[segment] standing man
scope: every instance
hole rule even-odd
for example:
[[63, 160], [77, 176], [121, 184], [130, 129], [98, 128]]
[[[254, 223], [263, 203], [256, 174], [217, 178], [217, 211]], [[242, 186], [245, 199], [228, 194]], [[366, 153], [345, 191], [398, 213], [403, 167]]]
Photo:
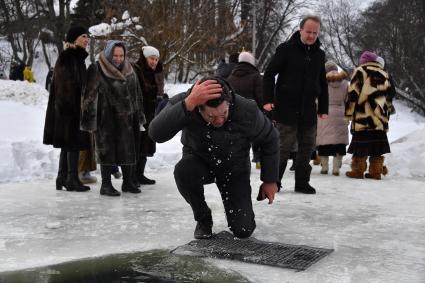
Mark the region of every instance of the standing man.
[[265, 149], [261, 151], [261, 178], [263, 182], [260, 189], [258, 200], [269, 198], [269, 204], [273, 202], [277, 187], [279, 146], [278, 141], [278, 134], [271, 122], [258, 108], [255, 102], [234, 94], [228, 83], [219, 77], [211, 77], [197, 82], [188, 92], [172, 97], [167, 105], [152, 121], [149, 130], [149, 135], [157, 142], [161, 143], [169, 140], [182, 129], [183, 158], [175, 165], [174, 175], [177, 186], [181, 194], [192, 208], [197, 225], [193, 236], [198, 239], [210, 238], [212, 234], [212, 227], [213, 223], [210, 209], [205, 201], [204, 192], [204, 184], [216, 183], [221, 194], [226, 214], [228, 225], [236, 237], [243, 238], [249, 237], [255, 228], [254, 214], [251, 199], [250, 172], [250, 143], [255, 142]]
[[[296, 158], [295, 179], [295, 192], [310, 194], [316, 194], [315, 189], [309, 184], [311, 168], [309, 164], [311, 153], [315, 148], [315, 144], [317, 125], [317, 117], [326, 118], [328, 111], [328, 92], [325, 68], [325, 53], [320, 48], [318, 37], [321, 23], [318, 16], [306, 16], [301, 21], [299, 31], [295, 32], [288, 41], [278, 46], [264, 74], [263, 80], [264, 92], [264, 110], [269, 111], [274, 110], [273, 119], [277, 122], [277, 126], [280, 133], [280, 149], [279, 182], [282, 178], [290, 155], [291, 149], [296, 142], [298, 146], [298, 153]], [[276, 83], [274, 78], [278, 75]]]

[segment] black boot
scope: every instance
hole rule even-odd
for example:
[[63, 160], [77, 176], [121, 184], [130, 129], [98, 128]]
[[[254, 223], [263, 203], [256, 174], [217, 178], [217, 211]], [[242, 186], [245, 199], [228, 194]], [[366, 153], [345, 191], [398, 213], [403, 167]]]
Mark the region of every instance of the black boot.
[[139, 161], [138, 162], [137, 171], [137, 175], [139, 183], [142, 184], [152, 185], [156, 183], [156, 181], [148, 178], [145, 176], [144, 175], [145, 168], [147, 160], [147, 157], [145, 156], [141, 156]]
[[81, 192], [90, 190], [90, 187], [86, 186], [83, 185], [80, 181], [78, 177], [78, 165], [79, 153], [78, 151], [74, 151], [72, 152], [67, 152], [67, 160], [68, 172], [66, 180], [64, 186], [65, 186], [67, 191], [74, 191]]
[[65, 182], [67, 175], [67, 153], [65, 150], [61, 149], [60, 155], [59, 164], [58, 174], [56, 180], [56, 190], [62, 190], [62, 188], [65, 184]]
[[283, 161], [285, 162], [280, 162], [279, 167], [279, 174], [278, 178], [279, 178], [277, 183], [278, 189], [278, 193], [281, 190], [282, 186], [281, 181], [283, 177], [284, 173], [286, 169], [287, 163], [287, 161]]
[[124, 192], [137, 193], [141, 193], [141, 191], [133, 182], [133, 177], [132, 179], [133, 174], [132, 173], [134, 165], [123, 165], [122, 167], [121, 165], [123, 176], [122, 191]]
[[101, 172], [102, 182], [100, 190], [100, 194], [102, 195], [113, 196], [119, 196], [122, 194], [114, 188], [111, 182], [111, 178], [112, 166], [110, 165], [101, 165]]
[[316, 194], [316, 190], [309, 184], [310, 179], [311, 169], [312, 169], [310, 165], [308, 165], [304, 168], [298, 168], [295, 172], [295, 192], [299, 193], [310, 194]]
[[197, 221], [197, 224], [194, 233], [194, 238], [197, 239], [208, 239], [212, 237], [212, 229], [213, 223], [211, 215], [206, 216], [206, 217], [199, 221]]

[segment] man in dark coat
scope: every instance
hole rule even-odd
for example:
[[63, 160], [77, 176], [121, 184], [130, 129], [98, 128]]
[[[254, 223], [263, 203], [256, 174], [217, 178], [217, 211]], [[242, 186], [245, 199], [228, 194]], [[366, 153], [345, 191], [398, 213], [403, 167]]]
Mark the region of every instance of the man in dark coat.
[[85, 49], [89, 42], [88, 32], [84, 27], [78, 26], [74, 26], [69, 29], [66, 38], [65, 50], [59, 56], [55, 65], [53, 80], [50, 90], [45, 122], [43, 142], [45, 144], [52, 145], [56, 148], [61, 148], [58, 175], [56, 181], [56, 189], [61, 190], [63, 186], [69, 191], [84, 191], [89, 190], [89, 186], [83, 186], [78, 178], [78, 167], [79, 151], [90, 147], [90, 138], [88, 133], [80, 130], [81, 96], [86, 83], [86, 69], [85, 60], [88, 55]]
[[[279, 175], [280, 181], [283, 176], [290, 154], [291, 149], [296, 142], [298, 146], [298, 151], [296, 159], [295, 180], [295, 191], [300, 193], [315, 194], [315, 189], [309, 184], [311, 168], [309, 164], [311, 153], [315, 148], [315, 143], [317, 127], [317, 115], [321, 118], [326, 118], [328, 111], [328, 93], [325, 68], [325, 53], [320, 48], [318, 37], [320, 29], [320, 18], [315, 16], [307, 16], [300, 22], [300, 30], [294, 33], [288, 41], [278, 46], [264, 74], [263, 80], [264, 94], [264, 110], [269, 111], [274, 110], [274, 119], [277, 123], [280, 134], [280, 156]], [[277, 74], [277, 82], [274, 81]]]
[[136, 75], [131, 65], [126, 58], [126, 51], [123, 41], [109, 40], [106, 45], [104, 50], [100, 53], [98, 61], [90, 66], [88, 70], [88, 81], [82, 103], [82, 110], [81, 129], [94, 133], [96, 148], [97, 161], [101, 166], [102, 185], [99, 194], [110, 196], [117, 196], [121, 194], [112, 186], [111, 177], [113, 165], [121, 165], [123, 175], [122, 192], [141, 193], [134, 183], [132, 178], [137, 158], [137, 140], [140, 128], [146, 121], [143, 113], [141, 89]]
[[147, 157], [152, 157], [156, 151], [156, 143], [148, 136], [147, 132], [151, 122], [154, 117], [158, 99], [163, 97], [164, 91], [164, 80], [162, 63], [159, 59], [159, 50], [152, 46], [143, 46], [140, 54], [140, 58], [134, 66], [135, 71], [137, 75], [142, 89], [143, 101], [143, 107], [147, 122], [145, 125], [146, 131], [141, 132], [140, 142], [139, 157], [137, 163], [136, 175], [137, 179], [140, 184], [146, 184], [150, 185], [155, 184], [155, 180], [147, 178], [144, 174], [145, 168], [147, 161]]
[[187, 202], [191, 205], [197, 225], [194, 234], [196, 239], [212, 237], [212, 220], [211, 211], [205, 201], [203, 185], [215, 182], [221, 193], [229, 228], [236, 237], [243, 238], [249, 237], [255, 229], [254, 213], [252, 208], [250, 178], [250, 162], [249, 151], [251, 142], [255, 142], [264, 147], [261, 158], [262, 164], [261, 179], [263, 183], [260, 188], [259, 200], [267, 198], [271, 204], [277, 191], [278, 161], [279, 148], [278, 143], [278, 134], [271, 122], [258, 108], [255, 102], [234, 94], [229, 84], [217, 76], [197, 82], [188, 92], [172, 97], [167, 105], [151, 123], [149, 134], [157, 142], [166, 142], [182, 130], [181, 141], [183, 145], [183, 158], [175, 165], [174, 176], [178, 189]]

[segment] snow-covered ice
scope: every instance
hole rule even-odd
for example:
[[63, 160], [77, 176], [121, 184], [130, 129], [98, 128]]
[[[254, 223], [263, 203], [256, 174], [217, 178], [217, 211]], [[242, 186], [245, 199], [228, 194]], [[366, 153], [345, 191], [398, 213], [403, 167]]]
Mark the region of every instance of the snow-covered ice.
[[[0, 271], [14, 270], [109, 254], [157, 249], [171, 249], [192, 240], [195, 223], [190, 209], [178, 192], [173, 179], [173, 166], [182, 155], [178, 136], [166, 143], [158, 145], [157, 154], [148, 161], [147, 176], [158, 180], [155, 186], [143, 186], [141, 195], [125, 194], [118, 198], [99, 196], [100, 183], [93, 186], [91, 192], [79, 193], [55, 190], [54, 179], [57, 169], [57, 150], [41, 144], [47, 95], [33, 83], [0, 81]], [[404, 105], [396, 102], [397, 113], [391, 118], [389, 136], [392, 152], [386, 159], [390, 172], [383, 180], [353, 180], [343, 176], [321, 175], [317, 166], [313, 168], [311, 182], [319, 194], [310, 196], [293, 193], [293, 172], [287, 172], [284, 177], [284, 189], [272, 205], [255, 200], [259, 183], [259, 170], [252, 169], [253, 204], [256, 215], [257, 228], [253, 236], [262, 240], [291, 244], [330, 248], [335, 251], [303, 272], [223, 260], [205, 259], [210, 263], [224, 269], [236, 271], [254, 282], [425, 282], [425, 164], [425, 119], [413, 113]], [[215, 233], [227, 229], [221, 197], [214, 184], [206, 186], [206, 199], [213, 212]], [[166, 90], [171, 96], [187, 89], [189, 85], [167, 85]], [[348, 155], [343, 164], [342, 172], [348, 171], [349, 161]], [[120, 188], [121, 180], [113, 180], [116, 188]]]

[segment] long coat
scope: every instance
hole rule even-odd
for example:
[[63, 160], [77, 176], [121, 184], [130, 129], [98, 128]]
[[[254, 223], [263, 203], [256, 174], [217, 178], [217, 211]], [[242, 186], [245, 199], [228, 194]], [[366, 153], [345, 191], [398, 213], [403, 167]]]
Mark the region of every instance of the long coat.
[[[320, 43], [318, 39], [313, 45], [307, 45], [303, 44], [300, 38], [300, 32], [296, 31], [288, 41], [278, 46], [275, 53], [265, 71], [263, 78], [263, 85], [264, 103], [274, 103], [274, 119], [279, 122], [288, 125], [295, 125], [300, 122], [306, 126], [312, 126], [317, 124], [317, 114], [328, 114], [328, 93], [325, 69], [325, 55], [324, 51], [320, 49]], [[277, 81], [275, 84], [275, 76], [278, 75]]]
[[368, 62], [357, 67], [354, 71], [350, 82], [348, 98], [345, 109], [345, 118], [351, 121], [351, 132], [366, 131], [388, 131], [389, 116], [393, 110], [392, 99], [395, 94], [395, 90], [391, 83], [388, 73], [382, 67], [379, 63], [373, 62]]
[[227, 79], [227, 80], [235, 91], [238, 94], [245, 98], [255, 100], [259, 108], [262, 109], [263, 101], [263, 91], [262, 78], [257, 68], [254, 66], [246, 62], [239, 62], [233, 70], [231, 74]]
[[128, 165], [136, 163], [136, 147], [138, 134], [140, 127], [145, 121], [142, 105], [142, 96], [141, 91], [137, 77], [128, 61], [125, 61], [122, 71], [120, 71], [107, 60], [103, 52], [99, 55], [99, 61], [91, 65], [88, 70], [88, 82], [82, 103], [82, 113], [81, 128], [86, 131], [94, 132], [97, 163], [105, 165]]
[[152, 70], [148, 65], [145, 57], [142, 54], [140, 58], [134, 66], [135, 71], [139, 80], [142, 91], [143, 97], [143, 105], [144, 111], [146, 118], [147, 123], [145, 124], [146, 132], [141, 132], [141, 139], [140, 154], [144, 156], [152, 156], [156, 151], [156, 146], [155, 142], [151, 139], [147, 133], [150, 123], [153, 119], [155, 115], [155, 111], [157, 106], [157, 98], [163, 96], [164, 92], [164, 84], [163, 67], [161, 62], [159, 61], [155, 70]]
[[200, 158], [214, 170], [214, 174], [227, 173], [235, 174], [250, 172], [250, 159], [249, 152], [252, 141], [262, 147], [261, 156], [261, 180], [265, 182], [276, 182], [278, 177], [279, 141], [278, 134], [271, 122], [258, 108], [254, 102], [235, 94], [229, 109], [229, 118], [222, 127], [215, 128], [204, 120], [197, 109], [191, 112], [187, 111], [184, 102], [189, 92], [173, 96], [166, 106], [151, 123], [149, 134], [156, 142], [165, 142], [182, 130], [181, 141], [183, 145], [183, 154], [193, 154]]
[[347, 76], [345, 72], [332, 71], [327, 74], [329, 97], [329, 113], [327, 119], [319, 119], [318, 122], [316, 144], [317, 146], [326, 145], [348, 144], [348, 125], [344, 118], [345, 104], [348, 92], [348, 81], [344, 79]]
[[78, 47], [74, 48], [69, 48], [63, 51], [59, 56], [55, 65], [52, 85], [51, 85], [45, 121], [43, 143], [47, 144], [70, 151], [76, 151], [90, 148], [90, 138], [88, 133], [80, 130], [81, 96], [86, 83], [86, 66], [84, 61], [88, 54], [83, 48]]

